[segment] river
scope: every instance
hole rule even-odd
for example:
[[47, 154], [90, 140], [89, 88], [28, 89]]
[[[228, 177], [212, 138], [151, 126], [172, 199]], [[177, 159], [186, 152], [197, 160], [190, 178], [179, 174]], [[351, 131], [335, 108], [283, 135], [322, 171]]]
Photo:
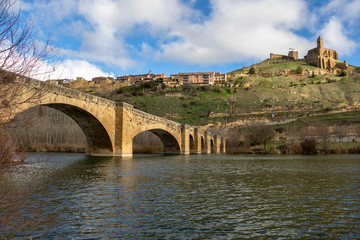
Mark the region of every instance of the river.
[[250, 238], [259, 239], [360, 239], [360, 155], [277, 156], [261, 155], [196, 155], [184, 156], [138, 155], [131, 158], [91, 157], [75, 154], [31, 154], [23, 165], [18, 166], [0, 179], [1, 186], [0, 239], [108, 239], [232, 239]]

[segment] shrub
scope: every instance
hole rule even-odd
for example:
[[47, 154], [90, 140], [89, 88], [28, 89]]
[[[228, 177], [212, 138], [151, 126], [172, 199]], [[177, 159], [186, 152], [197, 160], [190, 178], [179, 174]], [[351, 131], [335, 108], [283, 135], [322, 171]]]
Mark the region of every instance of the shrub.
[[255, 74], [256, 72], [254, 67], [251, 67], [249, 71], [250, 74]]
[[214, 87], [213, 92], [221, 93], [225, 93], [225, 90], [221, 88], [215, 88]]
[[190, 102], [191, 105], [199, 105], [200, 104], [200, 100], [199, 99], [195, 99], [195, 100]]
[[281, 133], [286, 132], [286, 129], [283, 127], [279, 127], [275, 129], [275, 131]]
[[360, 146], [356, 146], [358, 147], [349, 148], [348, 151], [349, 154], [360, 154]]
[[189, 108], [190, 107], [189, 104], [185, 103], [182, 105], [184, 108]]
[[184, 84], [183, 87], [184, 85], [184, 90], [185, 92], [189, 92], [196, 91], [195, 87], [191, 84]]
[[280, 146], [278, 148], [282, 153], [287, 154], [300, 154], [302, 153], [301, 146], [299, 144], [295, 144], [291, 143], [293, 144], [288, 144]]
[[303, 70], [302, 66], [298, 66], [296, 70], [296, 74], [303, 74]]
[[316, 140], [313, 138], [305, 138], [300, 144], [302, 152], [302, 154], [310, 155], [315, 154], [317, 153], [316, 144]]
[[273, 155], [277, 155], [282, 153], [281, 152], [273, 146], [271, 146], [269, 152], [269, 154]]
[[344, 76], [344, 77], [348, 75], [348, 72], [345, 70], [343, 70], [340, 75], [340, 76]]
[[203, 91], [207, 92], [211, 91], [211, 86], [209, 85], [205, 85], [200, 88], [202, 92]]

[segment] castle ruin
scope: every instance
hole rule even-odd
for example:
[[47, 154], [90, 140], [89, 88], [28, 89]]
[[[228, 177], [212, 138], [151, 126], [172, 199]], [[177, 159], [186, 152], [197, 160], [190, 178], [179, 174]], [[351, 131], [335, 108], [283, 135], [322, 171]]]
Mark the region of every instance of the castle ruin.
[[293, 50], [290, 50], [287, 56], [286, 55], [282, 55], [278, 54], [270, 53], [270, 59], [276, 59], [293, 60], [297, 60], [298, 58], [298, 52]]

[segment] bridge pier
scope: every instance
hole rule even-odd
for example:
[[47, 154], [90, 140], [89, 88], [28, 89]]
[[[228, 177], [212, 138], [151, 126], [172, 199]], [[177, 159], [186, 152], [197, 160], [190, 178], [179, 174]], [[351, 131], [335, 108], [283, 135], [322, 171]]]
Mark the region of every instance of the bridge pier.
[[205, 153], [207, 154], [211, 154], [211, 139], [208, 132], [205, 132], [204, 136], [205, 140], [204, 138], [206, 151]]
[[215, 135], [214, 138], [214, 152], [216, 153], [220, 153], [221, 151], [220, 152], [221, 142], [221, 138], [219, 136]]
[[182, 124], [181, 127], [181, 147], [180, 145], [181, 150], [181, 154], [187, 155], [190, 154], [190, 138], [189, 136], [191, 132], [190, 133], [190, 129], [189, 125], [185, 124]]
[[226, 139], [222, 137], [221, 140], [221, 150], [220, 148], [221, 153], [226, 153]]

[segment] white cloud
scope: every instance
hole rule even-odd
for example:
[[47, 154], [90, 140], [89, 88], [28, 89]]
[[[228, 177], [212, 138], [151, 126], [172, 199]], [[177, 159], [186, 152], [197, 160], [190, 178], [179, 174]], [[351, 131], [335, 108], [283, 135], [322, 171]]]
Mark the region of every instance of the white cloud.
[[356, 49], [359, 46], [357, 42], [351, 39], [350, 35], [351, 37], [356, 31], [354, 30], [359, 28], [360, 12], [360, 0], [332, 0], [327, 4], [325, 5], [317, 11], [319, 14], [319, 19], [323, 20], [322, 28], [317, 32], [322, 35], [324, 39], [324, 46], [330, 48], [334, 49], [339, 52], [340, 57], [345, 56], [350, 56]]
[[352, 24], [358, 24], [358, 20], [360, 19], [360, 1], [358, 0], [332, 0], [319, 11], [323, 16], [329, 16], [336, 17], [342, 21], [343, 22], [348, 22]]
[[76, 79], [76, 77], [82, 77], [88, 80], [90, 80], [95, 77], [102, 76], [109, 76], [114, 77], [114, 73], [107, 73], [102, 71], [99, 67], [88, 62], [83, 60], [76, 60], [68, 59], [64, 61], [60, 63], [59, 63], [55, 70], [48, 78], [51, 79], [61, 79], [65, 78], [72, 79]]
[[329, 21], [321, 31], [321, 34], [324, 40], [324, 43], [325, 47], [335, 49], [340, 55], [348, 55], [352, 53], [358, 45], [356, 42], [348, 38], [344, 32], [344, 28], [342, 24], [338, 19], [334, 18]]
[[240, 0], [212, 0], [213, 13], [210, 18], [202, 25], [194, 24], [182, 26], [171, 30], [172, 35], [178, 36], [181, 40], [168, 43], [162, 44], [162, 51], [157, 54], [158, 59], [165, 58], [170, 60], [175, 59], [182, 62], [191, 63], [201, 63], [205, 64], [224, 63], [243, 60], [255, 57], [260, 59], [268, 57], [270, 52], [286, 53], [289, 47], [294, 47], [304, 55], [312, 44], [304, 38], [294, 34], [294, 30], [298, 30], [305, 24], [307, 11], [306, 4], [300, 0], [287, 1], [275, 0], [258, 0], [254, 1]]
[[[191, 64], [218, 64], [244, 61], [255, 58], [260, 60], [268, 57], [270, 52], [287, 54], [288, 48], [294, 48], [299, 51], [300, 56], [304, 56], [308, 50], [316, 45], [298, 33], [305, 29], [313, 32], [315, 38], [320, 32], [326, 40], [326, 44], [343, 53], [348, 53], [357, 46], [349, 37], [349, 33], [345, 31], [344, 24], [357, 24], [360, 14], [360, 0], [332, 0], [321, 9], [309, 10], [306, 0], [210, 0], [212, 12], [209, 16], [203, 16], [201, 12], [193, 9], [195, 1], [191, 0], [187, 4], [180, 0], [50, 0], [46, 1], [35, 0], [32, 4], [26, 3], [25, 7], [43, 27], [43, 32], [54, 30], [58, 39], [66, 37], [65, 44], [61, 46], [63, 55], [70, 59], [86, 59], [93, 62], [100, 62], [114, 66], [118, 66], [125, 71], [146, 65], [146, 61], [155, 61], [162, 62], [167, 61]], [[321, 29], [318, 24], [325, 22], [325, 27]], [[343, 46], [346, 41], [348, 45]]]

